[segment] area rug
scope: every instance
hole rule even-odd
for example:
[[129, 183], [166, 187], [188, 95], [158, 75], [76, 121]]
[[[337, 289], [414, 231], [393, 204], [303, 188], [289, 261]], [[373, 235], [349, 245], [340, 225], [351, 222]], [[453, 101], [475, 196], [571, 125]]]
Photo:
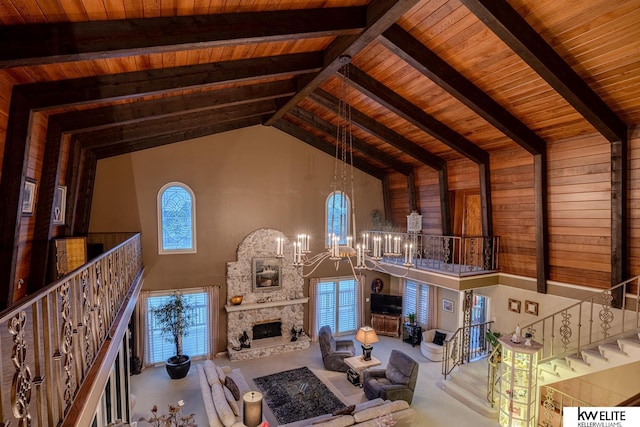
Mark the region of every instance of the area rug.
[[274, 374], [256, 378], [253, 381], [263, 394], [266, 405], [270, 408], [280, 424], [287, 424], [329, 413], [346, 406], [306, 366], [296, 369], [285, 371]]

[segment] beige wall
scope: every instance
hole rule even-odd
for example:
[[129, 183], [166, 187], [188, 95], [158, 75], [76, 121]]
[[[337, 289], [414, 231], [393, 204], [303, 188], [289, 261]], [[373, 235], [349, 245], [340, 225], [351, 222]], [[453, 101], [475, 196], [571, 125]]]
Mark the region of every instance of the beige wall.
[[[221, 307], [226, 301], [225, 269], [227, 261], [235, 261], [237, 246], [246, 235], [260, 228], [275, 228], [290, 236], [304, 231], [312, 234], [312, 251], [322, 251], [323, 229], [325, 218], [324, 205], [333, 172], [333, 158], [272, 127], [256, 126], [225, 133], [164, 146], [99, 161], [92, 207], [90, 232], [141, 231], [145, 272], [145, 290], [155, 290], [215, 285], [221, 285]], [[196, 196], [197, 234], [197, 254], [183, 255], [158, 255], [156, 201], [157, 193], [162, 186], [171, 181], [178, 181], [190, 186]], [[356, 170], [357, 221], [361, 230], [370, 225], [370, 214], [374, 209], [383, 210], [381, 181]], [[221, 309], [218, 349], [225, 347], [226, 314]], [[334, 276], [347, 272], [343, 268], [337, 273], [332, 265], [316, 272], [315, 276]]]

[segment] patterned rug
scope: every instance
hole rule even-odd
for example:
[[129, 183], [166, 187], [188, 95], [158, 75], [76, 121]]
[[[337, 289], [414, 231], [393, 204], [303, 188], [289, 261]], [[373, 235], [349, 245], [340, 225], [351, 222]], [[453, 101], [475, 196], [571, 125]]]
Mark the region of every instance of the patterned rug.
[[326, 385], [321, 382], [307, 367], [303, 367], [257, 378], [253, 380], [264, 396], [266, 405], [270, 408], [280, 424], [286, 424], [301, 420], [315, 417], [319, 415], [330, 413], [337, 409], [344, 408], [345, 404], [338, 399], [329, 389]]

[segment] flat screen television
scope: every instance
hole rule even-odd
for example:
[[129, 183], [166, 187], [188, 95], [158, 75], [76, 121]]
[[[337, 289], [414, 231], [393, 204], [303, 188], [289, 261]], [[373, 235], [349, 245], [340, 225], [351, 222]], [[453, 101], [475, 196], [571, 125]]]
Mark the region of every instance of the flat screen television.
[[371, 313], [378, 314], [383, 314], [402, 315], [402, 296], [381, 294], [371, 294], [370, 307]]

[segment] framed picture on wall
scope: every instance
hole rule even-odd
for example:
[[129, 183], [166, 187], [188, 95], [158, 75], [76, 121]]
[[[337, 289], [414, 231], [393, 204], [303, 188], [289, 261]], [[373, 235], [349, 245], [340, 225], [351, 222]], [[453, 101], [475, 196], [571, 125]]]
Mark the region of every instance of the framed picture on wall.
[[533, 301], [525, 300], [525, 313], [534, 315], [538, 316], [538, 303]]
[[34, 213], [36, 193], [36, 180], [29, 178], [25, 178], [24, 187], [23, 199], [22, 206], [22, 214], [26, 216], [30, 216]]
[[281, 270], [280, 261], [276, 258], [253, 258], [252, 268], [253, 276], [253, 290], [256, 291], [275, 290], [281, 288]]
[[54, 196], [53, 209], [53, 225], [61, 225], [65, 224], [65, 214], [66, 204], [67, 186], [58, 186]]
[[442, 303], [442, 310], [446, 312], [454, 312], [454, 303], [452, 300], [446, 299], [443, 298]]
[[521, 302], [522, 301], [509, 298], [508, 303], [508, 310], [513, 312], [520, 313], [521, 311]]

